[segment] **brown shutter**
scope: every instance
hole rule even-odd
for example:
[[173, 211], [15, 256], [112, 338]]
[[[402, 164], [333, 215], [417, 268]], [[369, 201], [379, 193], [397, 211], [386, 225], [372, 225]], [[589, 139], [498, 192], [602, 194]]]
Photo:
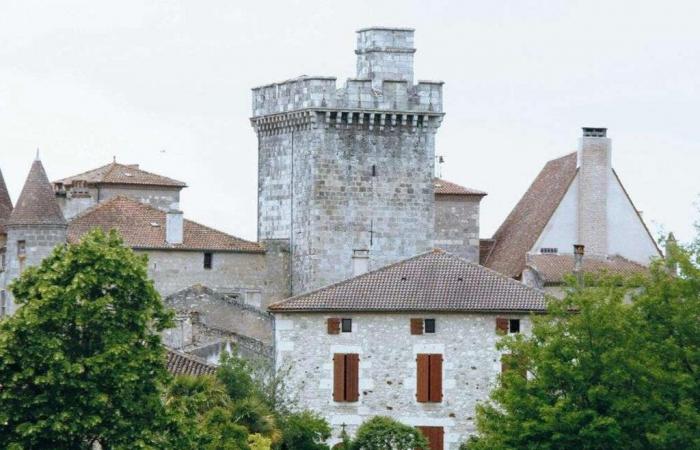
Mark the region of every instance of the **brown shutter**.
[[359, 354], [346, 354], [345, 374], [345, 401], [352, 402], [358, 401], [359, 397]]
[[333, 400], [337, 402], [342, 402], [345, 398], [345, 354], [334, 354], [334, 371], [333, 375], [334, 381], [333, 386]]
[[509, 320], [506, 318], [496, 318], [496, 330], [497, 334], [507, 334], [509, 329]]
[[338, 334], [340, 333], [340, 329], [341, 319], [339, 318], [328, 318], [327, 321], [327, 329], [328, 334]]
[[416, 396], [418, 402], [429, 402], [429, 368], [430, 364], [429, 355], [425, 354], [418, 354], [416, 359], [417, 363], [417, 381]]
[[422, 427], [417, 427], [425, 437], [428, 441], [430, 450], [444, 450], [444, 431], [443, 427], [430, 427], [424, 426]]
[[429, 402], [441, 402], [443, 397], [442, 388], [442, 364], [443, 358], [441, 354], [434, 354], [429, 356], [429, 373], [430, 377], [429, 388]]
[[411, 334], [414, 335], [422, 335], [423, 333], [423, 319], [421, 318], [411, 318], [410, 321], [410, 326]]

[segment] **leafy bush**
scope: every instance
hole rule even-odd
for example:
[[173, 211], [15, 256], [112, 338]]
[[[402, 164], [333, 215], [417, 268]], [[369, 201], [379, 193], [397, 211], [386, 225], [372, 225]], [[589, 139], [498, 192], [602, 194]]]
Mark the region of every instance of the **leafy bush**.
[[282, 417], [281, 422], [282, 440], [281, 444], [278, 448], [282, 450], [295, 450], [299, 449], [310, 450], [327, 450], [329, 447], [324, 443], [331, 435], [331, 430], [326, 420], [314, 413], [309, 411], [302, 411], [304, 412], [291, 413]]
[[358, 429], [352, 445], [352, 450], [403, 450], [428, 449], [428, 443], [426, 439], [418, 429], [401, 423], [389, 417], [377, 416], [363, 423]]

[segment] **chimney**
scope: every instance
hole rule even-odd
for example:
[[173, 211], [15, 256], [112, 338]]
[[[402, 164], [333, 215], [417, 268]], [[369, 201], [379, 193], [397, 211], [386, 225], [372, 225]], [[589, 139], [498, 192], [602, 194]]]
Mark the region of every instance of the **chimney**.
[[171, 245], [179, 244], [183, 244], [183, 215], [182, 211], [176, 210], [171, 210], [166, 213], [166, 242]]
[[369, 250], [353, 250], [352, 262], [353, 276], [361, 275], [369, 271]]
[[607, 128], [597, 128], [583, 127], [583, 137], [579, 141], [578, 160], [578, 239], [581, 244], [586, 246], [589, 254], [603, 256], [608, 255], [608, 219], [607, 215], [608, 205], [608, 186], [612, 171], [611, 160], [611, 140], [606, 136]]
[[383, 80], [406, 81], [411, 85], [413, 84], [413, 62], [415, 50], [414, 45], [414, 29], [408, 28], [397, 28], [374, 27], [357, 30], [357, 46], [356, 50], [357, 60], [357, 79], [372, 80], [372, 86], [376, 89], [381, 89]]
[[577, 280], [577, 285], [583, 287], [583, 259], [585, 247], [584, 245], [574, 244], [574, 268], [573, 272]]

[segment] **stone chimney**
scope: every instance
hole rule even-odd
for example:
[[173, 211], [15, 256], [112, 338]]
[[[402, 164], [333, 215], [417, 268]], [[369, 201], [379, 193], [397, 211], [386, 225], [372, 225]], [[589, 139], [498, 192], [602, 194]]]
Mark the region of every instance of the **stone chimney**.
[[353, 268], [353, 276], [357, 276], [365, 273], [369, 271], [369, 250], [353, 250], [352, 262]]
[[372, 86], [376, 89], [381, 89], [384, 80], [401, 81], [407, 81], [409, 85], [413, 85], [413, 62], [415, 50], [414, 43], [414, 29], [408, 28], [395, 28], [374, 27], [357, 30], [357, 79], [372, 80]]
[[583, 137], [579, 141], [578, 159], [579, 177], [578, 192], [578, 241], [586, 247], [589, 254], [603, 256], [608, 254], [608, 219], [607, 215], [608, 203], [608, 185], [612, 169], [611, 162], [611, 140], [606, 137], [607, 128], [595, 128], [583, 127]]
[[585, 246], [578, 244], [574, 244], [574, 267], [573, 272], [577, 280], [577, 284], [580, 286], [583, 286], [583, 259], [585, 250]]
[[179, 244], [183, 244], [183, 236], [184, 230], [183, 219], [183, 215], [182, 211], [176, 210], [171, 210], [166, 213], [166, 242], [171, 245]]

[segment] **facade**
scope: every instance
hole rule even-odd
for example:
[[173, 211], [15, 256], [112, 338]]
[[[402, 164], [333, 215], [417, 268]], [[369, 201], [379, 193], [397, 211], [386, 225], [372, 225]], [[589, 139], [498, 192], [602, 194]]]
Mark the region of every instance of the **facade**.
[[501, 355], [496, 349], [496, 342], [504, 332], [530, 332], [530, 314], [545, 312], [544, 294], [516, 281], [451, 254], [435, 250], [321, 289], [276, 303], [269, 308], [275, 317], [276, 366], [288, 373], [287, 386], [297, 394], [299, 403], [322, 414], [333, 427], [332, 445], [338, 442], [342, 428], [352, 435], [363, 421], [375, 415], [390, 416], [404, 423], [421, 428], [431, 442], [431, 449], [455, 449], [475, 431], [475, 406], [480, 401], [486, 400], [490, 389], [503, 369]]
[[293, 295], [348, 278], [354, 274], [353, 267], [376, 268], [433, 248], [435, 207], [433, 180], [436, 133], [442, 119], [442, 82], [413, 81], [414, 30], [401, 28], [370, 28], [357, 31], [357, 74], [338, 89], [335, 77], [302, 77], [253, 89], [253, 116], [251, 120], [258, 138], [259, 158], [258, 203], [258, 239], [263, 243], [273, 238], [289, 241], [291, 262], [290, 287]]
[[482, 264], [509, 276], [526, 280], [541, 288], [561, 284], [563, 275], [574, 269], [574, 245], [583, 245], [585, 249], [583, 271], [604, 271], [621, 274], [638, 273], [662, 254], [612, 166], [612, 145], [605, 128], [583, 128], [578, 151], [548, 162], [530, 187], [491, 239], [482, 243]]

